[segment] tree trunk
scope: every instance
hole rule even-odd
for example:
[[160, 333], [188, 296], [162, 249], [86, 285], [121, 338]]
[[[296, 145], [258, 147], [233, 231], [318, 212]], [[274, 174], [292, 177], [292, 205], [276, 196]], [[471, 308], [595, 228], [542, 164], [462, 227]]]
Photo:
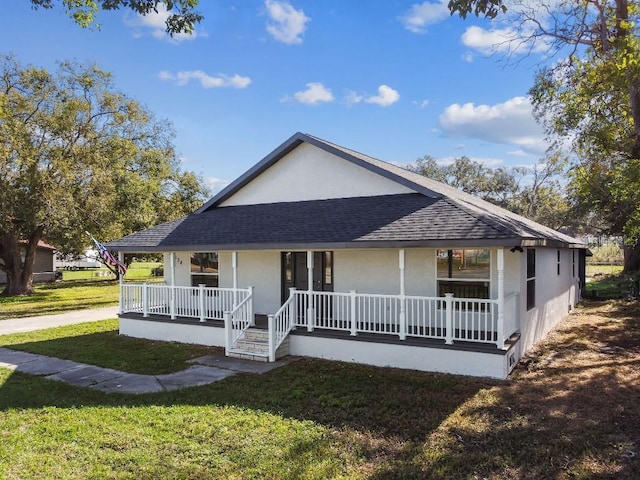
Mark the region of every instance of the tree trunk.
[[624, 259], [624, 273], [631, 273], [636, 272], [640, 270], [640, 243], [632, 246], [630, 245], [623, 245]]
[[[8, 296], [29, 295], [33, 293], [33, 275], [38, 242], [39, 242], [45, 229], [39, 225], [32, 233], [27, 243], [21, 244], [15, 232], [7, 232], [2, 238], [2, 258], [7, 279], [6, 285], [2, 293], [3, 296]], [[22, 250], [24, 250], [24, 264], [22, 260]]]

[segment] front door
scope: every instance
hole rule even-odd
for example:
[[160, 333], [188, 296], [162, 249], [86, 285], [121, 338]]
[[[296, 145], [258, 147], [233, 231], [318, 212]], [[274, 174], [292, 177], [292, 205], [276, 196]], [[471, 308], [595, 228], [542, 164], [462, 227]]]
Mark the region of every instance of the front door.
[[[289, 296], [289, 289], [295, 287], [296, 289], [305, 291], [309, 289], [308, 283], [307, 252], [282, 252], [282, 288], [281, 299], [283, 304]], [[313, 279], [312, 291], [333, 291], [333, 252], [314, 252]]]
[[[288, 299], [290, 294], [289, 288], [294, 287], [298, 290], [308, 291], [307, 252], [282, 252], [282, 304]], [[333, 291], [333, 252], [314, 252], [313, 279], [312, 291]], [[316, 322], [330, 319], [332, 315], [332, 302], [327, 299], [316, 299], [315, 312]], [[304, 323], [306, 318], [309, 299], [305, 297], [305, 301], [298, 301], [297, 316], [299, 322]]]

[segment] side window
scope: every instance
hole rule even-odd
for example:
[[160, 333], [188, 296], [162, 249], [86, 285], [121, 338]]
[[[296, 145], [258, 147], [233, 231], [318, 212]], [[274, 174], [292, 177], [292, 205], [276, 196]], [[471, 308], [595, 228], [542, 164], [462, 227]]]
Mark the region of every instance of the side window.
[[560, 275], [561, 261], [561, 252], [558, 248], [557, 253], [557, 273], [558, 277]]
[[536, 257], [536, 253], [535, 249], [527, 249], [527, 269], [526, 292], [526, 300], [527, 310], [530, 310], [535, 307], [535, 293]]
[[456, 298], [489, 298], [490, 272], [490, 249], [451, 249], [449, 250], [436, 250], [437, 268], [438, 296], [443, 296], [447, 293], [453, 293]]

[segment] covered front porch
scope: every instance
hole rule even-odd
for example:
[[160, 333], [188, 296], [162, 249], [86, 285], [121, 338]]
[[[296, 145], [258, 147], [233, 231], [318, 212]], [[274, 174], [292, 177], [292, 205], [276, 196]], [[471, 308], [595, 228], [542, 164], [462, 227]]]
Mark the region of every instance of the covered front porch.
[[[228, 355], [241, 354], [254, 358], [261, 356], [270, 361], [281, 355], [291, 333], [312, 337], [419, 346], [458, 350], [463, 349], [503, 352], [511, 348], [517, 338], [519, 307], [519, 293], [504, 294], [504, 249], [493, 249], [495, 277], [494, 298], [474, 298], [456, 297], [453, 292], [434, 296], [410, 295], [405, 291], [406, 250], [397, 250], [399, 291], [396, 295], [355, 291], [318, 291], [318, 252], [306, 251], [306, 286], [313, 287], [303, 290], [294, 287], [288, 288], [279, 309], [257, 316], [255, 308], [256, 289], [252, 287], [242, 288], [238, 286], [238, 252], [230, 252], [231, 287], [189, 286], [167, 284], [121, 283], [120, 308], [121, 319], [156, 321], [178, 325], [217, 327], [218, 333], [213, 334], [211, 329], [204, 329], [196, 336], [210, 336], [209, 341], [202, 337], [202, 343], [224, 346]], [[246, 339], [250, 330], [255, 330], [257, 318], [263, 332], [264, 348], [257, 352], [247, 352]], [[176, 253], [171, 253], [168, 258], [169, 282], [175, 278]], [[371, 344], [373, 354], [379, 348]]]

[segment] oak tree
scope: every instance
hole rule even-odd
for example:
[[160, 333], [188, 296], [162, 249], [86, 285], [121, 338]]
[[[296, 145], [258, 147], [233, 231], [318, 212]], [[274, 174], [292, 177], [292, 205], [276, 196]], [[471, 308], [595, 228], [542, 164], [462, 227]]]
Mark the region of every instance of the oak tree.
[[535, 114], [553, 140], [552, 149], [563, 150], [569, 148], [576, 159], [571, 175], [570, 190], [578, 208], [597, 213], [604, 222], [608, 233], [625, 235], [625, 271], [640, 270], [640, 179], [640, 46], [637, 27], [640, 16], [640, 2], [632, 0], [542, 0], [538, 2], [491, 0], [453, 0], [448, 3], [451, 13], [484, 15], [493, 18], [503, 14], [510, 18], [514, 41], [531, 46], [538, 42], [544, 42], [550, 52], [555, 55], [555, 61], [540, 71], [530, 92]]
[[32, 292], [32, 279], [36, 248], [39, 240], [44, 239], [64, 253], [82, 252], [90, 242], [85, 233], [89, 231], [99, 239], [108, 240], [188, 213], [204, 201], [207, 192], [194, 174], [182, 171], [172, 142], [174, 134], [170, 124], [156, 119], [145, 107], [115, 89], [111, 75], [95, 66], [63, 61], [55, 73], [31, 66], [22, 67], [13, 56], [0, 58], [0, 268], [8, 275], [4, 295], [28, 294]]

